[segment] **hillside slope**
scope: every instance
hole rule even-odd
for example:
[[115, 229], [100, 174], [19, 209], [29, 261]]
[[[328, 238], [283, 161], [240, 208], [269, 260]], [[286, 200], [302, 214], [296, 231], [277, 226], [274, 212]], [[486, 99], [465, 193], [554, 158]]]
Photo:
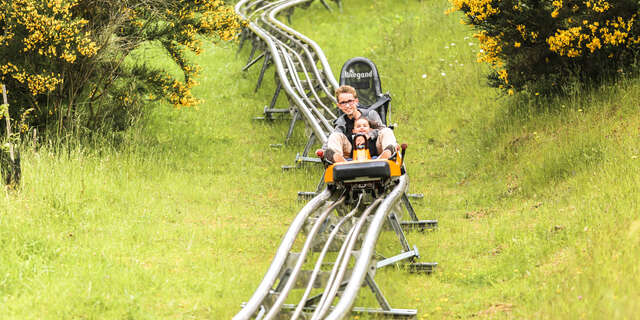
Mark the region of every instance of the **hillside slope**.
[[[415, 206], [422, 218], [440, 219], [440, 229], [434, 233], [407, 235], [420, 249], [424, 261], [438, 261], [438, 272], [431, 276], [412, 275], [399, 270], [382, 270], [376, 277], [394, 308], [418, 308], [421, 318], [633, 318], [640, 309], [640, 215], [640, 138], [640, 80], [631, 78], [612, 85], [578, 91], [569, 97], [505, 96], [485, 85], [485, 67], [474, 62], [478, 47], [469, 30], [458, 22], [459, 16], [445, 14], [447, 1], [379, 0], [345, 0], [343, 13], [329, 13], [316, 3], [308, 11], [295, 11], [292, 26], [319, 42], [336, 73], [347, 58], [364, 55], [378, 64], [384, 89], [392, 94], [392, 119], [399, 124], [396, 135], [409, 145], [407, 159], [412, 191], [426, 194]], [[9, 318], [190, 318], [229, 319], [252, 294], [268, 265], [279, 240], [302, 203], [295, 201], [295, 191], [313, 189], [322, 169], [315, 167], [283, 173], [279, 165], [289, 164], [304, 145], [303, 126], [298, 127], [292, 144], [276, 150], [268, 145], [284, 140], [287, 121], [267, 123], [250, 120], [267, 104], [274, 89], [270, 72], [256, 95], [253, 91], [259, 67], [241, 73], [249, 49], [236, 56], [234, 44], [219, 44], [198, 58], [205, 69], [196, 94], [207, 101], [197, 109], [174, 110], [161, 105], [142, 126], [116, 137], [119, 143], [97, 142], [93, 148], [57, 148], [48, 146], [24, 150], [24, 185], [20, 193], [9, 193], [0, 199], [0, 311]], [[390, 249], [394, 235], [385, 234], [380, 249]], [[151, 50], [140, 57], [158, 61], [158, 53]]]

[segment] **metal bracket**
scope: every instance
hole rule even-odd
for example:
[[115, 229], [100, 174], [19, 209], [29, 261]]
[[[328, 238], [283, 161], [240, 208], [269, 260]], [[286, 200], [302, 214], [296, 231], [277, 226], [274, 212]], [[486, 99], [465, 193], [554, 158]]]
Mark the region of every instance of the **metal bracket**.
[[304, 156], [299, 153], [297, 153], [294, 162], [295, 160], [295, 165], [286, 165], [282, 166], [282, 169], [285, 170], [297, 169], [302, 167], [304, 163], [322, 163], [322, 161], [320, 158], [308, 157]]
[[[389, 265], [392, 265], [404, 260], [409, 259], [412, 261], [420, 257], [418, 250], [416, 246], [414, 246], [414, 250], [402, 253], [393, 257], [388, 258], [377, 262], [376, 267], [378, 269], [382, 268]], [[404, 265], [405, 269], [411, 273], [421, 273], [430, 274], [434, 272], [438, 264], [434, 262], [412, 262]]]
[[269, 106], [265, 106], [263, 111], [265, 116], [261, 117], [254, 117], [254, 120], [275, 120], [275, 119], [272, 114], [289, 114], [291, 110], [287, 109], [275, 108], [269, 108]]
[[436, 229], [438, 225], [438, 221], [436, 220], [419, 220], [417, 221], [401, 221], [400, 223], [402, 227], [408, 227], [409, 230], [417, 230], [423, 232], [423, 231]]
[[379, 269], [389, 265], [392, 265], [403, 260], [407, 259], [411, 259], [412, 262], [415, 258], [420, 258], [419, 252], [416, 246], [415, 247], [414, 245], [413, 250], [405, 252], [389, 258], [379, 261], [376, 265], [376, 269]]
[[296, 156], [295, 161], [295, 165], [286, 165], [282, 166], [283, 171], [284, 170], [288, 170], [301, 168], [305, 162], [314, 163], [322, 163], [321, 159], [317, 158], [307, 157], [303, 156], [298, 153]]
[[407, 268], [410, 273], [421, 273], [430, 274], [434, 272], [438, 264], [434, 262], [415, 262], [417, 263], [412, 263], [407, 265]]

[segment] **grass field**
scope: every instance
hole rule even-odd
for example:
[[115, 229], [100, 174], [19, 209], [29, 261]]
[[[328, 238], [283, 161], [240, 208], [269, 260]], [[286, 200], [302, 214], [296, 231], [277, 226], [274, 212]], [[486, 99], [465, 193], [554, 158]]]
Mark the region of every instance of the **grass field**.
[[[378, 64], [384, 89], [392, 94], [392, 118], [399, 126], [395, 135], [410, 145], [407, 156], [412, 191], [426, 194], [415, 206], [422, 219], [439, 219], [438, 232], [408, 234], [411, 243], [417, 245], [425, 261], [438, 261], [438, 272], [430, 276], [408, 274], [399, 270], [381, 270], [376, 277], [394, 308], [417, 308], [423, 318], [634, 319], [640, 308], [640, 205], [640, 111], [640, 79], [629, 78], [612, 85], [579, 90], [567, 97], [505, 96], [485, 84], [486, 67], [474, 62], [478, 45], [456, 15], [445, 15], [447, 1], [381, 0], [348, 0], [342, 13], [329, 13], [316, 2], [310, 9], [294, 13], [293, 27], [315, 40], [324, 49], [336, 76], [343, 62], [353, 56], [366, 56]], [[197, 108], [176, 110], [160, 105], [138, 127], [83, 147], [48, 145], [37, 148], [23, 146], [23, 184], [20, 192], [6, 192], [0, 200], [0, 318], [15, 319], [159, 319], [229, 319], [252, 294], [267, 268], [283, 233], [303, 203], [296, 201], [296, 191], [313, 189], [322, 171], [317, 166], [290, 172], [280, 170], [304, 147], [303, 126], [298, 127], [292, 143], [279, 150], [268, 146], [283, 141], [288, 123], [252, 121], [269, 101], [274, 88], [271, 71], [266, 75], [263, 87], [253, 94], [259, 66], [242, 73], [248, 49], [236, 56], [236, 44], [210, 45], [198, 59], [204, 70], [196, 95], [206, 101]], [[385, 233], [380, 244], [381, 250], [394, 250], [393, 236]], [[140, 57], [160, 61], [157, 51], [140, 52]]]

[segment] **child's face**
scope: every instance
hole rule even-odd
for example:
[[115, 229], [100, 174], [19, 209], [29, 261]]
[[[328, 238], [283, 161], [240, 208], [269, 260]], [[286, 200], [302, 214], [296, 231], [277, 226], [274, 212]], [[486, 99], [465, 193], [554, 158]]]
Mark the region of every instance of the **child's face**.
[[360, 119], [355, 121], [353, 131], [354, 134], [363, 133], [368, 133], [370, 129], [370, 127], [368, 121], [365, 119]]

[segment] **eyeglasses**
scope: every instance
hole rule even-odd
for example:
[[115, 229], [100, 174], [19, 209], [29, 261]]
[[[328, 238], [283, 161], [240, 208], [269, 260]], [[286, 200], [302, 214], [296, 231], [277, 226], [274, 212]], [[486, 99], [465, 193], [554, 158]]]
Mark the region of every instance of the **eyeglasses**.
[[356, 99], [351, 99], [349, 100], [343, 101], [339, 101], [338, 104], [341, 105], [351, 104], [356, 101], [354, 100]]

